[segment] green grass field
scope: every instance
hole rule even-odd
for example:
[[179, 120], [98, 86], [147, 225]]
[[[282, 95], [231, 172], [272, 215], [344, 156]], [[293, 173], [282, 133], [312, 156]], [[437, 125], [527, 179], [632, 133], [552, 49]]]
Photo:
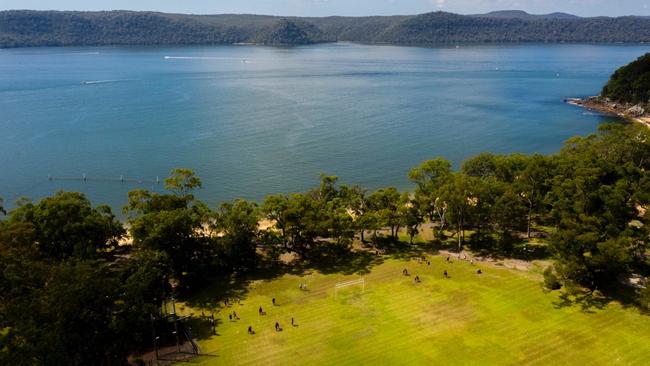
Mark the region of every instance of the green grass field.
[[[334, 292], [335, 283], [361, 277], [358, 273], [345, 276], [339, 273], [324, 274], [316, 270], [296, 275], [277, 275], [273, 279], [250, 281], [243, 289], [241, 303], [220, 309], [214, 316], [219, 319], [216, 336], [205, 336], [199, 341], [202, 351], [213, 355], [196, 358], [191, 363], [203, 365], [361, 365], [522, 365], [650, 365], [650, 316], [641, 314], [637, 309], [604, 299], [564, 297], [561, 292], [544, 292], [538, 273], [512, 270], [487, 264], [472, 265], [465, 261], [446, 262], [443, 256], [430, 256], [431, 266], [409, 259], [385, 258], [365, 272], [365, 294], [356, 286]], [[185, 315], [200, 313], [198, 302], [180, 305]], [[242, 320], [228, 321], [228, 314], [235, 310]], [[309, 285], [307, 291], [299, 290], [301, 280]], [[268, 313], [264, 317], [257, 314], [260, 305]], [[280, 332], [273, 330], [277, 320], [284, 329]], [[416, 285], [412, 279], [417, 273], [423, 281]], [[411, 277], [401, 276], [403, 268], [408, 268]], [[449, 270], [450, 279], [443, 279], [443, 269]], [[254, 335], [247, 334], [248, 325], [253, 325]], [[271, 306], [272, 297], [277, 298], [278, 306]], [[295, 318], [297, 326], [290, 326], [291, 317]], [[482, 268], [483, 275], [476, 274], [477, 268]]]

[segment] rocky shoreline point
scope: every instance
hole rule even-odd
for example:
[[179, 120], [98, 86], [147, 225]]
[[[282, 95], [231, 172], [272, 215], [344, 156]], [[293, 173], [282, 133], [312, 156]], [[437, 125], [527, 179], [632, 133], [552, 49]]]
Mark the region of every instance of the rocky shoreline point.
[[568, 98], [564, 101], [569, 104], [578, 106], [601, 113], [602, 114], [616, 116], [629, 120], [640, 123], [650, 128], [650, 110], [646, 110], [643, 105], [637, 104], [623, 103], [610, 100], [609, 98], [605, 98], [598, 96], [593, 96], [586, 98]]

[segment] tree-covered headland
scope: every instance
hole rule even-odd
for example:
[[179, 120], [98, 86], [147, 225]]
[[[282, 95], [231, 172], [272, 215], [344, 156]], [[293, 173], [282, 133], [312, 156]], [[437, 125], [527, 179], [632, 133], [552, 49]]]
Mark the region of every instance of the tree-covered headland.
[[614, 101], [633, 104], [639, 104], [647, 109], [650, 104], [650, 53], [642, 56], [633, 62], [616, 70], [608, 82], [603, 89], [601, 95]]
[[[640, 125], [606, 124], [593, 136], [571, 138], [557, 155], [481, 154], [464, 162], [458, 171], [442, 158], [426, 161], [408, 172], [415, 191], [403, 193], [391, 187], [374, 190], [340, 183], [336, 177], [323, 175], [318, 186], [304, 193], [270, 195], [260, 203], [238, 200], [224, 203], [216, 208], [209, 207], [193, 195], [203, 182], [189, 169], [175, 169], [165, 183], [165, 193], [137, 190], [130, 192], [125, 210], [126, 225], [118, 221], [108, 206], [93, 206], [83, 194], [64, 191], [36, 202], [21, 198], [16, 208], [0, 214], [0, 363], [16, 365], [117, 365], [126, 363], [127, 354], [152, 348], [152, 331], [165, 326], [160, 309], [166, 300], [194, 293], [219, 280], [227, 288], [229, 279], [275, 266], [283, 253], [292, 253], [302, 265], [349, 256], [359, 246], [380, 252], [386, 247], [398, 252], [419, 245], [521, 258], [546, 257], [554, 260], [545, 273], [547, 287], [569, 292], [619, 294], [624, 287], [619, 280], [634, 274], [646, 276], [650, 273], [648, 239], [650, 232], [650, 130]], [[639, 290], [633, 301], [638, 307], [650, 309], [650, 285]], [[421, 236], [425, 230], [433, 239], [424, 244]]]

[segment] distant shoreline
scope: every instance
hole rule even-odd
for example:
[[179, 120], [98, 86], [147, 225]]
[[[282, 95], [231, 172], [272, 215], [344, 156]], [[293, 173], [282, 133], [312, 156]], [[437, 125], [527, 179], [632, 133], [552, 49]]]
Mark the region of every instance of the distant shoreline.
[[592, 96], [585, 98], [568, 98], [564, 100], [568, 104], [577, 106], [606, 115], [619, 117], [631, 122], [639, 123], [649, 128], [650, 128], [650, 113], [641, 109], [639, 111], [640, 106], [630, 104], [615, 102], [608, 100], [598, 96]]
[[209, 45], [226, 44], [303, 45], [342, 41], [373, 44], [414, 45], [539, 42], [544, 43], [614, 43], [629, 44], [650, 42], [650, 18], [630, 16], [622, 17], [581, 17], [558, 13], [534, 15], [519, 11], [495, 12], [486, 14], [464, 15], [438, 11], [421, 14], [372, 17], [293, 17], [234, 14], [201, 15], [127, 11], [98, 11], [94, 12], [60, 11], [0, 10], [0, 48], [52, 46], [158, 45]]

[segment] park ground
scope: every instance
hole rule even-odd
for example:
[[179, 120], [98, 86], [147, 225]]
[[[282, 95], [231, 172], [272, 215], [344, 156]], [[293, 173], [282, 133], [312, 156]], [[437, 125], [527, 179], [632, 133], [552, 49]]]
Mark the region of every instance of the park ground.
[[[456, 365], [647, 365], [650, 359], [650, 316], [643, 314], [634, 306], [596, 294], [568, 295], [561, 291], [549, 292], [543, 288], [541, 272], [548, 263], [543, 261], [526, 262], [527, 266], [508, 266], [507, 260], [498, 262], [461, 260], [452, 255], [450, 263], [445, 252], [423, 248], [416, 250], [398, 250], [377, 256], [371, 251], [357, 251], [343, 258], [321, 258], [316, 264], [288, 265], [241, 279], [232, 279], [230, 283], [219, 281], [205, 291], [177, 304], [177, 312], [193, 318], [189, 323], [204, 356], [190, 360], [193, 365], [358, 365], [362, 364], [393, 365], [443, 364]], [[355, 285], [335, 292], [336, 283], [365, 278], [365, 289]], [[216, 335], [201, 317], [214, 313]], [[237, 313], [239, 320], [228, 318], [233, 311]], [[307, 283], [307, 289], [301, 291], [299, 283]], [[428, 260], [420, 262], [417, 258], [424, 254]], [[281, 331], [273, 329], [276, 322], [280, 323]], [[421, 278], [420, 284], [413, 281], [416, 274]], [[409, 270], [409, 276], [401, 275], [404, 268]], [[248, 326], [252, 326], [255, 334], [248, 334]], [[450, 278], [443, 278], [444, 269], [448, 271]], [[266, 314], [259, 315], [260, 305]]]

